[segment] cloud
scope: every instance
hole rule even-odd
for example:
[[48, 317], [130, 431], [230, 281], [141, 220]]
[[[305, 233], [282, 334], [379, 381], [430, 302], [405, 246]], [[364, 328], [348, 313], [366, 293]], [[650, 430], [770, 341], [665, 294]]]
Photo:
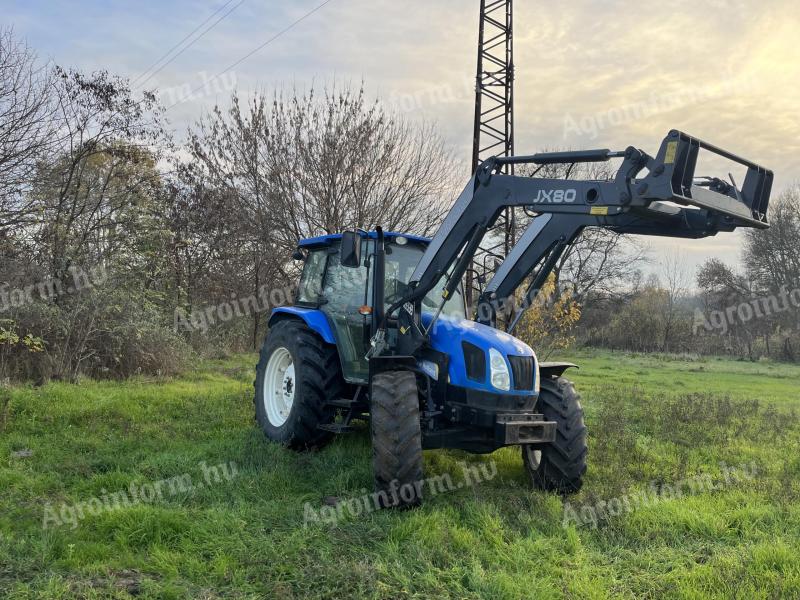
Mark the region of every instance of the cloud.
[[[668, 129], [679, 128], [759, 162], [776, 171], [776, 190], [800, 178], [800, 127], [795, 113], [800, 100], [800, 66], [796, 50], [800, 19], [794, 1], [766, 0], [757, 5], [741, 0], [682, 1], [636, 4], [620, 0], [577, 0], [569, 3], [515, 3], [516, 147], [520, 153], [546, 148], [599, 146], [620, 149], [632, 144], [653, 152]], [[244, 93], [286, 85], [308, 86], [314, 81], [365, 81], [370, 94], [407, 99], [408, 117], [435, 121], [466, 164], [471, 146], [478, 3], [461, 0], [332, 0], [327, 6], [235, 68], [236, 84]], [[111, 4], [95, 0], [91, 2], [57, 2], [44, 11], [34, 3], [16, 3], [3, 14], [43, 54], [60, 63], [90, 69], [102, 67], [134, 77], [224, 3], [195, 0]], [[176, 88], [201, 79], [199, 73], [216, 74], [313, 8], [320, 0], [300, 0], [290, 3], [274, 1], [246, 2], [154, 78], [161, 87]], [[698, 90], [706, 92], [643, 117], [605, 126], [594, 137], [564, 135], [565, 118], [598, 115], [639, 103], [689, 96]], [[179, 132], [227, 94], [226, 90], [176, 106], [168, 115]], [[686, 248], [731, 257], [732, 235], [687, 244]], [[680, 244], [674, 240], [659, 240], [657, 245]]]

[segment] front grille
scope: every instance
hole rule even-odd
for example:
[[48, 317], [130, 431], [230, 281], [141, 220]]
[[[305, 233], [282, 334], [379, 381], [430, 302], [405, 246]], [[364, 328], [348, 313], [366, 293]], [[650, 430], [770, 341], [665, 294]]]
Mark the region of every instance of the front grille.
[[464, 341], [462, 345], [466, 367], [467, 377], [472, 380], [482, 382], [486, 380], [486, 359], [484, 351], [478, 347], [468, 342]]
[[512, 369], [513, 389], [518, 390], [532, 390], [534, 387], [534, 358], [525, 356], [513, 356], [509, 355], [508, 358]]

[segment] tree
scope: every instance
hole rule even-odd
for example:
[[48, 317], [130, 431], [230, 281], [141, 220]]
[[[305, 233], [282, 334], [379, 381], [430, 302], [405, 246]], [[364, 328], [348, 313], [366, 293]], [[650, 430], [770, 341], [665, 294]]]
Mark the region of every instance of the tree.
[[[676, 252], [663, 260], [662, 265], [666, 285], [663, 289], [666, 293], [666, 300], [664, 310], [664, 321], [661, 348], [661, 352], [669, 352], [672, 348], [674, 339], [676, 335], [676, 327], [680, 321], [680, 315], [686, 313], [685, 307], [680, 304], [686, 299], [689, 285], [689, 277], [684, 267], [684, 261], [680, 254]], [[684, 318], [682, 322], [687, 322]]]
[[526, 311], [522, 317], [515, 335], [536, 349], [540, 360], [546, 360], [554, 351], [566, 349], [573, 343], [574, 339], [571, 335], [581, 316], [581, 310], [579, 305], [571, 296], [569, 292], [556, 293], [555, 276], [551, 274], [534, 302]]
[[[434, 231], [454, 195], [452, 183], [458, 170], [439, 136], [430, 125], [413, 126], [389, 114], [377, 104], [367, 103], [363, 89], [342, 88], [317, 93], [277, 92], [271, 99], [260, 93], [245, 104], [235, 93], [227, 112], [217, 107], [190, 131], [189, 154], [205, 184], [234, 199], [228, 219], [241, 255], [251, 258], [246, 273], [251, 283], [249, 293], [256, 293], [266, 282], [280, 288], [294, 279], [296, 266], [289, 259], [299, 239], [359, 227], [369, 230], [380, 224], [385, 229], [424, 234]], [[254, 314], [254, 340], [261, 315]]]
[[[170, 209], [168, 214], [170, 235], [168, 250], [171, 264], [172, 292], [175, 306], [187, 316], [207, 306], [230, 300], [231, 296], [247, 296], [258, 290], [260, 282], [253, 275], [267, 273], [270, 266], [264, 263], [265, 258], [253, 252], [253, 244], [249, 237], [251, 230], [238, 216], [235, 191], [227, 187], [215, 186], [202, 171], [191, 164], [178, 164], [168, 187]], [[258, 342], [261, 315], [254, 313], [250, 344], [254, 348]]]
[[13, 228], [30, 222], [33, 218], [26, 196], [38, 161], [42, 160], [53, 141], [55, 131], [52, 115], [52, 70], [47, 66], [37, 66], [34, 52], [17, 39], [11, 29], [0, 29], [0, 236], [8, 234]]
[[782, 297], [785, 310], [773, 311], [768, 320], [772, 325], [773, 330], [778, 332], [784, 358], [794, 361], [797, 355], [796, 345], [800, 342], [796, 335], [800, 330], [800, 307], [795, 303], [785, 302], [786, 294], [799, 294], [800, 284], [800, 185], [796, 184], [783, 192], [771, 205], [769, 216], [771, 227], [766, 230], [747, 229], [745, 233], [745, 246], [743, 258], [748, 275], [753, 281], [760, 296]]
[[600, 325], [599, 331], [591, 333], [596, 340], [609, 347], [640, 352], [655, 352], [661, 350], [661, 337], [657, 334], [664, 331], [665, 313], [664, 309], [668, 301], [668, 293], [659, 286], [657, 280], [652, 279], [631, 293], [625, 304], [616, 306], [613, 312], [606, 313], [606, 321]]
[[714, 312], [722, 321], [722, 325], [718, 327], [719, 333], [728, 339], [732, 350], [741, 356], [745, 356], [751, 360], [755, 360], [754, 341], [759, 334], [764, 335], [769, 349], [770, 322], [765, 318], [744, 320], [739, 317], [739, 306], [750, 306], [751, 301], [756, 295], [756, 289], [752, 281], [745, 275], [737, 273], [718, 259], [709, 259], [700, 268], [697, 275], [697, 283], [701, 290], [706, 315]]
[[236, 93], [226, 114], [217, 106], [211, 115], [200, 121], [191, 135], [190, 152], [206, 169], [212, 180], [235, 188], [243, 210], [262, 234], [285, 255], [293, 250], [298, 239], [355, 227], [370, 228], [376, 225], [422, 234], [431, 233], [442, 218], [453, 192], [454, 164], [441, 139], [429, 125], [414, 127], [387, 113], [379, 105], [366, 102], [363, 89], [326, 90], [319, 99], [313, 90], [305, 95], [278, 93], [270, 100], [263, 94], [253, 98], [245, 110]]
[[14, 254], [13, 260], [0, 264], [0, 283], [9, 282], [12, 288], [38, 286], [49, 291], [14, 305], [10, 317], [19, 331], [42, 337], [42, 352], [33, 356], [17, 353], [16, 373], [48, 377], [76, 378], [80, 373], [128, 374], [144, 367], [152, 372], [167, 371], [181, 359], [170, 351], [179, 348], [181, 342], [170, 335], [171, 318], [164, 318], [165, 247], [166, 215], [163, 204], [162, 183], [158, 165], [160, 145], [169, 143], [160, 122], [160, 111], [151, 92], [135, 98], [126, 80], [101, 72], [90, 74], [54, 67], [48, 120], [53, 129], [45, 151], [37, 160], [22, 195], [27, 211], [24, 219], [16, 221], [12, 239], [5, 241]]
[[744, 262], [750, 276], [763, 290], [778, 291], [783, 285], [793, 289], [800, 285], [800, 183], [785, 190], [772, 204], [769, 212], [770, 228], [765, 230], [745, 229]]
[[136, 223], [150, 212], [160, 184], [160, 176], [156, 168], [158, 154], [152, 148], [165, 141], [155, 97], [146, 92], [141, 99], [134, 98], [126, 81], [101, 71], [88, 76], [76, 71], [56, 68], [55, 96], [56, 110], [54, 118], [59, 132], [57, 142], [50, 147], [53, 156], [47, 161], [39, 163], [30, 192], [31, 205], [38, 217], [35, 226], [27, 229], [34, 248], [48, 266], [46, 275], [62, 280], [73, 265], [99, 264], [120, 252], [137, 230]]

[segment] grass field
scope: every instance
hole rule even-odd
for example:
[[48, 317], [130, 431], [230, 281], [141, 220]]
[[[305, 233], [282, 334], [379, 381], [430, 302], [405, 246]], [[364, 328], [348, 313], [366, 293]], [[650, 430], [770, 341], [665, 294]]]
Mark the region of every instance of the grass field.
[[[800, 405], [800, 366], [584, 352], [573, 358], [584, 367], [571, 373], [583, 394], [590, 434], [590, 465], [583, 491], [567, 500], [530, 489], [517, 450], [507, 449], [483, 457], [452, 451], [426, 451], [426, 474], [463, 479], [463, 464], [484, 465], [485, 481], [431, 497], [420, 510], [378, 513], [304, 525], [308, 505], [324, 516], [323, 497], [360, 497], [371, 485], [367, 429], [340, 438], [321, 452], [298, 454], [268, 443], [252, 420], [253, 355], [206, 363], [181, 379], [48, 385], [0, 390], [0, 598], [583, 598], [800, 598], [800, 424], [795, 411]], [[109, 511], [114, 494], [129, 494], [133, 482], [140, 499]], [[714, 489], [685, 486], [688, 481], [712, 482]]]

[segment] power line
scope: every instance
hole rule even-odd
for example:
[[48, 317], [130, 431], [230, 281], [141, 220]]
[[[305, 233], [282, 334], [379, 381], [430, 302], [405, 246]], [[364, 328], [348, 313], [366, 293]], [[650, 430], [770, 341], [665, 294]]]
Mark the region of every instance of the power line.
[[193, 30], [188, 34], [142, 73], [132, 82], [132, 86], [137, 87], [141, 87], [181, 55], [186, 50], [203, 37], [207, 33], [223, 20], [245, 1], [241, 0], [189, 43], [145, 79], [138, 83], [149, 71], [158, 65], [174, 51], [190, 38], [215, 16], [229, 6], [235, 0], [228, 0], [225, 4], [218, 9]]
[[156, 61], [149, 66], [134, 79], [131, 81], [131, 85], [135, 85], [140, 80], [153, 68], [169, 55], [216, 15], [230, 4], [234, 0], [228, 0], [225, 4], [216, 10], [210, 15], [199, 25], [165, 53], [160, 56]]
[[[191, 90], [187, 97], [191, 97], [196, 92], [207, 86], [211, 82], [215, 80], [234, 68], [253, 55], [292, 29], [301, 22], [306, 19], [332, 1], [333, 0], [326, 0], [287, 26], [276, 34], [230, 65], [206, 81], [201, 85]], [[166, 112], [187, 100], [179, 100], [165, 109]]]

